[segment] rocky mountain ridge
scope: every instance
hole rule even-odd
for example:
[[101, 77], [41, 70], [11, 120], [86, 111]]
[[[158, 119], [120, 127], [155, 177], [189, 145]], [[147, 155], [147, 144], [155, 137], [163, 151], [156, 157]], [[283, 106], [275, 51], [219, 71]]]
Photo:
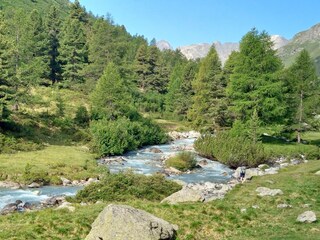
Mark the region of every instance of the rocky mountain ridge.
[[[218, 41], [215, 42], [211, 44], [209, 43], [194, 44], [185, 46], [181, 46], [177, 48], [181, 51], [184, 56], [188, 59], [196, 59], [205, 57], [209, 51], [210, 47], [214, 45], [222, 63], [223, 64], [225, 63], [232, 51], [238, 51], [239, 49], [239, 43], [235, 43], [231, 42], [222, 43]], [[284, 46], [289, 43], [289, 40], [288, 40], [283, 37], [279, 35], [273, 35], [272, 34], [271, 39], [274, 43], [274, 49], [278, 49]], [[166, 40], [162, 40], [158, 42], [157, 43], [157, 47], [161, 50], [169, 49], [173, 49], [169, 42], [165, 41]]]

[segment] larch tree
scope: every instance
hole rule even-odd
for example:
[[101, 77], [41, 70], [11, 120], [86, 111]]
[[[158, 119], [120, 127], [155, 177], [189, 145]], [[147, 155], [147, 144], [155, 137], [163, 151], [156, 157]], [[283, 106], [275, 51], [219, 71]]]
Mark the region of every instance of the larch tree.
[[227, 95], [231, 102], [230, 111], [234, 113], [237, 119], [245, 122], [249, 120], [255, 111], [262, 124], [268, 124], [281, 123], [287, 113], [287, 105], [285, 101], [285, 88], [284, 83], [280, 78], [278, 72], [282, 69], [282, 65], [281, 61], [273, 48], [273, 44], [269, 35], [265, 32], [260, 33], [255, 29], [253, 29], [242, 38], [240, 45], [240, 51], [235, 58], [233, 65], [233, 69], [228, 82]]
[[[319, 90], [319, 83], [314, 63], [311, 58], [309, 54], [306, 50], [302, 50], [291, 67], [289, 69], [289, 73], [288, 84], [290, 87], [290, 92], [291, 100], [292, 105], [290, 106], [292, 110], [292, 121], [293, 127], [297, 133], [297, 142], [300, 143], [301, 141], [301, 133], [304, 128], [304, 124], [312, 117], [312, 113], [313, 112], [309, 111], [310, 105], [306, 107], [306, 103], [310, 98], [314, 100], [313, 98]], [[318, 104], [317, 101], [312, 101], [313, 105]]]

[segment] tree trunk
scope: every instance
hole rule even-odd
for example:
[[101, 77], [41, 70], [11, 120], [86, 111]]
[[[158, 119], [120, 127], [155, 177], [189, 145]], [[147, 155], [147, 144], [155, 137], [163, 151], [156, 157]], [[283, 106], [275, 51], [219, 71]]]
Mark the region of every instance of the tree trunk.
[[301, 133], [302, 123], [303, 107], [303, 91], [301, 91], [300, 94], [300, 99], [299, 114], [298, 126], [297, 133], [297, 142], [300, 143], [301, 143]]

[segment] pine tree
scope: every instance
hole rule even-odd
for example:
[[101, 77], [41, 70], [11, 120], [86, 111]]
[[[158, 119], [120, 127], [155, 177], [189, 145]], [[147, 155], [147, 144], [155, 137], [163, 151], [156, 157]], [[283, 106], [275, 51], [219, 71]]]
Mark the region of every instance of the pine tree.
[[264, 32], [260, 33], [255, 29], [253, 29], [242, 38], [240, 45], [240, 51], [235, 60], [233, 70], [228, 83], [227, 93], [231, 101], [231, 105], [230, 110], [235, 113], [238, 119], [245, 122], [249, 120], [255, 108], [259, 118], [263, 124], [282, 123], [287, 112], [287, 106], [284, 100], [284, 92], [285, 88], [283, 82], [279, 79], [278, 72], [282, 69], [282, 65], [281, 61], [272, 48], [273, 44], [268, 34]]
[[23, 55], [24, 57], [21, 63], [21, 73], [23, 76], [23, 85], [26, 87], [34, 85], [40, 82], [40, 79], [46, 79], [49, 75], [49, 70], [48, 63], [49, 65], [48, 46], [48, 38], [45, 32], [43, 23], [42, 18], [37, 10], [33, 10], [30, 14], [27, 19], [27, 24], [26, 33], [23, 39], [23, 43], [24, 51]]
[[128, 111], [129, 112], [131, 107], [132, 97], [126, 83], [123, 80], [120, 76], [117, 66], [110, 62], [107, 66], [103, 74], [98, 81], [95, 89], [92, 93], [91, 97], [92, 113], [95, 119], [102, 119], [114, 120], [122, 116], [127, 116]]
[[138, 49], [136, 54], [134, 67], [136, 75], [137, 75], [137, 85], [138, 87], [141, 91], [145, 91], [147, 84], [147, 78], [149, 74], [149, 66], [148, 57], [147, 46], [144, 44], [142, 44]]
[[297, 140], [299, 144], [301, 141], [301, 132], [303, 129], [303, 125], [311, 116], [312, 112], [308, 111], [306, 106], [306, 102], [308, 99], [312, 99], [313, 105], [319, 103], [313, 98], [319, 90], [319, 85], [316, 73], [315, 65], [311, 58], [309, 54], [306, 50], [302, 50], [296, 59], [294, 63], [289, 69], [289, 75], [288, 84], [290, 87], [291, 106], [289, 107], [293, 110], [292, 113], [292, 123], [297, 132]]
[[12, 78], [12, 66], [10, 61], [12, 60], [11, 56], [12, 52], [12, 46], [10, 40], [8, 36], [8, 26], [6, 21], [2, 12], [0, 10], [0, 121], [5, 118], [7, 117], [6, 112], [7, 106], [12, 97], [13, 92], [11, 80]]
[[192, 85], [194, 90], [193, 103], [192, 107], [188, 113], [189, 118], [197, 129], [208, 130], [212, 131], [224, 125], [225, 97], [224, 81], [222, 73], [221, 64], [217, 53], [213, 45], [207, 56], [201, 61], [198, 73], [195, 80]]
[[46, 29], [48, 36], [48, 44], [49, 66], [49, 78], [53, 84], [61, 80], [61, 74], [62, 72], [61, 65], [58, 59], [60, 52], [59, 54], [60, 48], [60, 42], [59, 35], [61, 26], [61, 22], [57, 8], [53, 5], [50, 9], [48, 14], [46, 18]]
[[63, 74], [62, 72], [63, 79], [69, 83], [79, 83], [83, 82], [83, 78], [82, 71], [86, 65], [87, 53], [86, 38], [82, 26], [78, 20], [68, 18], [64, 25], [61, 41], [60, 59], [62, 63]]

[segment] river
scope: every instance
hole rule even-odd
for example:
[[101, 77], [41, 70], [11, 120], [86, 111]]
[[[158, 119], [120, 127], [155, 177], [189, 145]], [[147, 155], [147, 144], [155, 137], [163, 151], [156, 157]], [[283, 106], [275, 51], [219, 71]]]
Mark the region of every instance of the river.
[[[122, 157], [126, 162], [115, 164], [110, 164], [105, 167], [109, 167], [111, 173], [115, 173], [127, 169], [131, 169], [137, 173], [149, 175], [163, 170], [160, 159], [174, 154], [186, 148], [190, 149], [195, 139], [190, 139], [176, 140], [168, 144], [149, 146], [123, 155]], [[82, 187], [45, 186], [38, 189], [0, 189], [0, 209], [7, 204], [19, 200], [32, 203], [39, 202], [53, 196], [57, 196], [61, 195], [72, 196], [76, 194]], [[169, 176], [168, 178], [181, 180], [188, 183], [209, 182], [227, 182], [231, 177], [233, 171], [226, 166], [215, 161], [207, 160], [207, 166], [203, 164], [202, 168], [197, 169], [187, 174]], [[149, 152], [150, 148], [158, 148], [162, 153], [157, 153]], [[198, 155], [197, 157], [197, 161], [206, 160]]]

